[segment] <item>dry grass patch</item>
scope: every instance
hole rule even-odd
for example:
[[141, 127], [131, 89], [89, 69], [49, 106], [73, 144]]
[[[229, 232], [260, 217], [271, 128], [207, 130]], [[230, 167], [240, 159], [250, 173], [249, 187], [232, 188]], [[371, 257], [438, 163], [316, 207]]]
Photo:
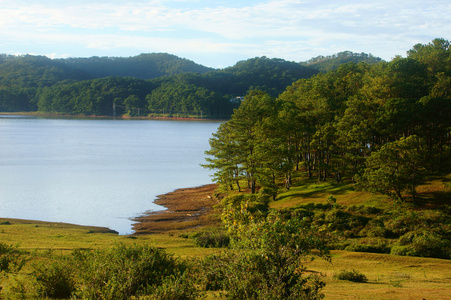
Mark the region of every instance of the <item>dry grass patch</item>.
[[[348, 252], [344, 251], [333, 251], [332, 263], [316, 260], [307, 264], [308, 269], [314, 270], [324, 275], [323, 280], [327, 283], [324, 292], [327, 299], [451, 299], [451, 261], [447, 260], [415, 257], [408, 257], [380, 254]], [[368, 278], [368, 283], [359, 283], [337, 280], [332, 277], [342, 270], [352, 270], [352, 268], [363, 274]]]

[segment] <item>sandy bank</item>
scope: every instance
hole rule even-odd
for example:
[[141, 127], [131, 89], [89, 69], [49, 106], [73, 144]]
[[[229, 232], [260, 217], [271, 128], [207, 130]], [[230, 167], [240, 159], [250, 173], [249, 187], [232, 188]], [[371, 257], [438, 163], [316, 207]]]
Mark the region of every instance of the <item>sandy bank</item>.
[[137, 222], [132, 226], [136, 234], [160, 233], [175, 230], [183, 230], [212, 224], [218, 221], [213, 215], [213, 206], [219, 203], [213, 196], [214, 190], [218, 187], [215, 183], [198, 187], [178, 189], [172, 192], [158, 196], [154, 203], [164, 206], [167, 210], [156, 212], [150, 212], [133, 220]]

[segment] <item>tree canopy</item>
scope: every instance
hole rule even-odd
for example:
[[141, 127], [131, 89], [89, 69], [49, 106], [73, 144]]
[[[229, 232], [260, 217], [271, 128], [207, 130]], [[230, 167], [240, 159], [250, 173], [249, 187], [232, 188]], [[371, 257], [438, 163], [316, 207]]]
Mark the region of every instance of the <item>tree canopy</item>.
[[[264, 193], [274, 196], [279, 188], [289, 188], [291, 172], [295, 170], [304, 170], [308, 175], [322, 181], [334, 178], [338, 183], [344, 179], [359, 182], [362, 187], [372, 191], [384, 193], [398, 199], [415, 198], [416, 190], [424, 175], [450, 169], [451, 115], [451, 55], [448, 42], [438, 38], [426, 45], [415, 45], [406, 58], [397, 57], [391, 61], [371, 65], [364, 63], [346, 63], [334, 70], [296, 81], [276, 98], [264, 91], [251, 91], [230, 119], [210, 140], [211, 149], [206, 153], [214, 156], [208, 159], [207, 167], [217, 169], [217, 181], [233, 189], [232, 183], [244, 178], [248, 180], [250, 191]], [[275, 181], [285, 174], [286, 181], [283, 186]]]

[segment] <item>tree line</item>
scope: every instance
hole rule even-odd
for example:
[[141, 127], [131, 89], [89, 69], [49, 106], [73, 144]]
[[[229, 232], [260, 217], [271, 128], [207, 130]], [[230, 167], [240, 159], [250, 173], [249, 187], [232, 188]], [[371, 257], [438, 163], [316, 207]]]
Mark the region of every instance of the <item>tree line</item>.
[[0, 55], [0, 111], [12, 112], [23, 111], [36, 111], [59, 114], [113, 115], [113, 103], [125, 108], [116, 112], [119, 115], [132, 115], [137, 111], [149, 113], [159, 111], [167, 113], [190, 113], [198, 114], [202, 111], [206, 116], [229, 118], [235, 108], [239, 106], [239, 102], [229, 100], [244, 95], [250, 90], [257, 89], [264, 91], [275, 97], [284, 91], [287, 86], [302, 78], [308, 78], [318, 73], [315, 69], [298, 63], [264, 57], [259, 57], [238, 62], [235, 66], [216, 70], [198, 65], [191, 61], [167, 54], [153, 53], [126, 58], [110, 57], [75, 58], [53, 60], [46, 57], [29, 55], [21, 56]]
[[299, 170], [305, 171], [309, 178], [316, 177], [319, 181], [332, 180], [341, 181], [350, 180], [369, 190], [386, 194], [396, 199], [403, 199], [407, 196], [415, 198], [416, 188], [422, 181], [425, 175], [449, 169], [451, 116], [451, 66], [449, 40], [436, 39], [428, 44], [418, 44], [408, 51], [406, 58], [397, 57], [391, 61], [371, 65], [364, 63], [347, 63], [332, 71], [296, 81], [276, 98], [263, 91], [255, 90], [247, 94], [244, 100], [228, 122], [222, 124], [210, 140], [206, 167], [215, 170], [215, 180], [228, 189], [241, 189], [243, 180], [252, 193], [258, 192], [275, 197], [282, 184], [287, 190], [291, 183], [292, 172]]

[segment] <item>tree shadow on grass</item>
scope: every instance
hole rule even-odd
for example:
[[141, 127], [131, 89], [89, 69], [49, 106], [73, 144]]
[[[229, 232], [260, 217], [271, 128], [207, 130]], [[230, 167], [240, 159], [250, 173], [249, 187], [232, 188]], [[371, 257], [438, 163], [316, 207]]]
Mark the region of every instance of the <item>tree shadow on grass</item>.
[[310, 198], [315, 199], [324, 198], [324, 201], [330, 195], [335, 195], [333, 196], [342, 195], [354, 190], [354, 187], [350, 184], [319, 184], [311, 183], [313, 184], [308, 184], [301, 187], [292, 188], [296, 190], [301, 189], [301, 190], [294, 192], [289, 192], [278, 196], [277, 201], [280, 201], [289, 198]]
[[418, 208], [431, 209], [439, 209], [447, 205], [451, 205], [451, 191], [433, 191], [435, 192], [423, 193], [419, 194], [412, 203]]

